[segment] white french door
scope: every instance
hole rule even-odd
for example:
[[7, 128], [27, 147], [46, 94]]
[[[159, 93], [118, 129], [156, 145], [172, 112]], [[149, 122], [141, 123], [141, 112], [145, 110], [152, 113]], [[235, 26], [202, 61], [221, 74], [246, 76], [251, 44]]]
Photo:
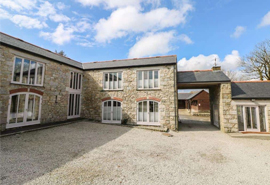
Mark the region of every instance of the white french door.
[[146, 125], [160, 125], [159, 120], [159, 103], [154, 101], [148, 100], [144, 101], [138, 102], [137, 113], [137, 124]]
[[102, 104], [102, 123], [121, 123], [122, 115], [122, 113], [121, 102], [113, 100], [107, 100], [109, 101], [104, 101]]
[[243, 107], [244, 117], [244, 122], [245, 130], [248, 131], [252, 131], [259, 132], [260, 130], [260, 125], [259, 114], [259, 110], [257, 106], [245, 106]]
[[8, 112], [8, 123], [6, 127], [9, 128], [19, 127], [24, 126], [36, 124], [40, 123], [41, 108], [42, 96], [36, 94], [28, 93], [17, 93], [19, 94], [14, 94], [10, 96]]
[[71, 93], [73, 94], [69, 94], [68, 107], [68, 119], [73, 118], [81, 117], [80, 116], [80, 106], [81, 98], [81, 94], [77, 93]]

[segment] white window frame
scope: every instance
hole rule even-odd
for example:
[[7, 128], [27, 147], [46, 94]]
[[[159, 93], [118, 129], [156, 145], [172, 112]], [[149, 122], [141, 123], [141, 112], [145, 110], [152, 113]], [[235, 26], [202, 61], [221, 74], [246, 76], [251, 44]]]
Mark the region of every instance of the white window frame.
[[[124, 79], [123, 76], [123, 71], [105, 71], [107, 72], [103, 72], [103, 81], [102, 79], [103, 90], [111, 90], [109, 91], [118, 90], [123, 90]], [[108, 88], [110, 87], [110, 81], [108, 81], [108, 84], [107, 88], [105, 88], [105, 83], [106, 83], [105, 79], [105, 75], [108, 74], [108, 80], [109, 80], [110, 73], [117, 73], [117, 88], [113, 89]], [[121, 73], [122, 79], [122, 87], [120, 88], [118, 88], [119, 82], [118, 77], [118, 73]], [[113, 82], [115, 82], [114, 80]]]
[[[160, 89], [160, 69], [147, 69], [145, 70], [137, 70], [136, 73], [137, 79], [136, 77], [137, 81], [136, 79], [137, 83], [137, 89], [140, 90], [145, 90]], [[148, 73], [148, 85], [149, 87], [147, 88], [144, 87], [144, 72], [147, 71]], [[150, 85], [149, 71], [152, 71], [153, 75], [153, 88], [150, 88], [150, 86], [149, 83]], [[158, 71], [158, 87], [154, 87], [155, 80], [154, 76], [155, 78], [154, 72], [157, 71]], [[139, 87], [139, 72], [142, 72], [142, 87]]]
[[[77, 92], [77, 93], [72, 92], [68, 94], [68, 100], [67, 115], [67, 119], [77, 118], [80, 117], [81, 111], [81, 101], [82, 97], [81, 93]], [[79, 110], [79, 114], [77, 115], [75, 115], [75, 105], [76, 105], [75, 103], [76, 99], [76, 95], [80, 95]], [[70, 100], [69, 102], [70, 98], [69, 98], [72, 93], [74, 95], [73, 100], [73, 115], [69, 115], [69, 110]]]
[[[162, 125], [160, 123], [160, 102], [153, 100], [141, 100], [143, 101], [138, 101], [137, 104], [137, 124], [140, 125], [149, 125], [158, 126]], [[158, 122], [151, 122], [149, 121], [150, 117], [149, 110], [149, 102], [152, 101], [156, 103], [158, 103]], [[147, 120], [146, 122], [138, 121], [139, 117], [139, 103], [144, 102], [146, 101], [147, 103]]]
[[[260, 132], [260, 126], [259, 111], [259, 107], [257, 106], [243, 106], [243, 111], [244, 121], [244, 125], [245, 131], [249, 131]], [[248, 108], [250, 108], [250, 115], [251, 127], [253, 124], [252, 113], [251, 108], [255, 108], [256, 114], [257, 120], [256, 118], [257, 124], [257, 129], [248, 129], [247, 126], [246, 113], [245, 109]]]
[[[45, 63], [39, 62], [26, 58], [15, 56], [13, 62], [12, 76], [11, 83], [16, 84], [20, 84], [32, 86], [43, 86], [44, 82], [45, 65]], [[24, 60], [26, 59], [30, 61], [30, 67], [31, 65], [31, 61], [36, 62], [35, 71], [35, 75], [34, 84], [29, 84], [30, 70], [28, 70], [28, 78], [27, 82], [29, 83], [22, 83], [23, 72]], [[20, 80], [19, 82], [15, 81], [13, 81], [14, 76], [15, 64], [16, 58], [22, 59], [22, 61], [20, 73]], [[41, 84], [36, 84], [37, 78], [37, 69], [38, 63], [42, 64], [43, 65], [42, 72], [42, 77]]]
[[[69, 76], [68, 91], [71, 92], [81, 92], [82, 90], [83, 74], [78, 72], [70, 71]], [[80, 88], [72, 88], [75, 87], [73, 86], [78, 87], [77, 81], [78, 83], [80, 80]], [[73, 74], [72, 77], [73, 77], [71, 85], [71, 88], [70, 85], [71, 77], [71, 73]], [[78, 79], [77, 77], [75, 81], [74, 80], [75, 74], [78, 75]], [[81, 80], [80, 78], [81, 75]]]
[[[122, 102], [120, 101], [115, 100], [111, 99], [112, 100], [107, 100], [102, 102], [102, 108], [101, 106], [102, 110], [102, 123], [110, 123], [117, 124], [121, 124], [122, 119]], [[113, 101], [118, 102], [121, 104], [120, 109], [121, 107], [120, 117], [120, 121], [118, 120], [114, 120], [112, 119], [113, 113], [112, 115], [113, 109]], [[103, 115], [104, 111], [104, 103], [107, 102], [108, 102], [111, 101], [111, 106], [112, 104], [111, 109], [111, 120], [104, 120], [104, 113]]]
[[[7, 119], [7, 123], [6, 128], [12, 128], [26, 126], [38, 124], [40, 124], [41, 112], [42, 100], [42, 96], [38, 94], [27, 92], [21, 92], [19, 93], [15, 93], [10, 95], [9, 97], [8, 114]], [[25, 100], [24, 111], [23, 116], [24, 114], [23, 122], [17, 123], [9, 123], [10, 113], [11, 104], [12, 96], [19, 95], [23, 95], [21, 94], [25, 94]], [[27, 113], [28, 107], [29, 95], [39, 96], [38, 97], [40, 98], [39, 107], [39, 111], [38, 120], [31, 121], [27, 121]], [[17, 111], [18, 113], [18, 108], [19, 104], [17, 102]], [[19, 102], [19, 99], [18, 100]]]

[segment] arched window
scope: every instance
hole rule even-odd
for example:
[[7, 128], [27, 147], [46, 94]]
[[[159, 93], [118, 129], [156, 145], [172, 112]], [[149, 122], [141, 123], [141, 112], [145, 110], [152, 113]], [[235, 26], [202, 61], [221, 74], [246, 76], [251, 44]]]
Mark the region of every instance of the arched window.
[[148, 125], [160, 125], [159, 120], [159, 102], [154, 101], [150, 100], [146, 100], [138, 102], [137, 107], [137, 124]]
[[122, 112], [121, 103], [120, 101], [112, 100], [108, 100], [103, 102], [102, 103], [102, 123], [121, 123], [122, 116]]
[[40, 122], [41, 108], [42, 96], [38, 94], [25, 92], [21, 92], [21, 93], [10, 94], [8, 113], [7, 128], [19, 127], [24, 126], [41, 123]]

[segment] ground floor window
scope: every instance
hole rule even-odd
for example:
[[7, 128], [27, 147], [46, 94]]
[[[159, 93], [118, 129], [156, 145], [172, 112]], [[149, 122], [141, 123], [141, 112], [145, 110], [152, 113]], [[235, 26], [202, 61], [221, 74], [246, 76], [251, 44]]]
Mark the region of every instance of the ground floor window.
[[138, 102], [137, 109], [137, 122], [138, 124], [151, 125], [159, 125], [159, 103], [154, 101], [148, 100], [144, 101]]
[[9, 104], [8, 117], [8, 121], [7, 128], [17, 127], [40, 123], [41, 104], [42, 98], [40, 95], [29, 93], [20, 93], [18, 94], [12, 94], [10, 97]]
[[266, 116], [266, 107], [264, 106], [237, 106], [237, 110], [238, 124], [239, 131], [248, 131], [265, 132], [267, 131]]
[[109, 101], [104, 101], [102, 104], [102, 122], [105, 123], [121, 123], [122, 115], [122, 113], [121, 102], [113, 100], [107, 100]]
[[71, 118], [81, 117], [80, 116], [80, 100], [81, 96], [80, 94], [72, 93], [74, 94], [69, 94], [68, 107], [68, 119]]

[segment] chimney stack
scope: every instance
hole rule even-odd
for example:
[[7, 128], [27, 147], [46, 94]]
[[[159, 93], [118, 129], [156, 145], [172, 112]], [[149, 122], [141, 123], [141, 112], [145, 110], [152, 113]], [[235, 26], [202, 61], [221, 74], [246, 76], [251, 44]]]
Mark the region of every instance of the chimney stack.
[[213, 66], [212, 69], [214, 71], [221, 71], [221, 66]]

